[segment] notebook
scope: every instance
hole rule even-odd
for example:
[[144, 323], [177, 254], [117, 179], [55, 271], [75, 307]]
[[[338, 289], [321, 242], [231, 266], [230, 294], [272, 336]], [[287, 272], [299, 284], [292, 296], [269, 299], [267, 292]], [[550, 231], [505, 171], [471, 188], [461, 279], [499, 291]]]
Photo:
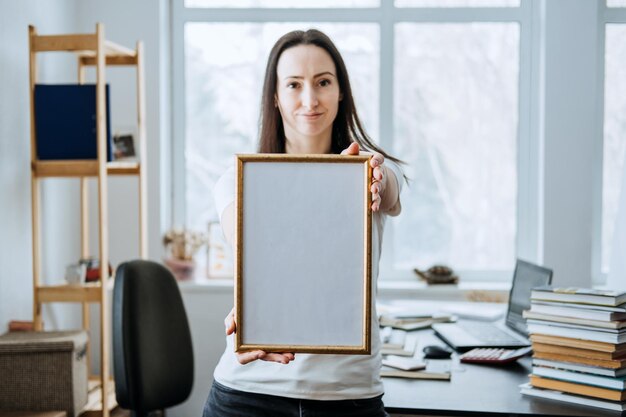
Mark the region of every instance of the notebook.
[[508, 306], [507, 313], [503, 321], [492, 323], [469, 321], [454, 323], [433, 324], [432, 328], [438, 336], [457, 351], [466, 351], [476, 348], [488, 347], [515, 348], [530, 346], [525, 320], [522, 311], [530, 309], [530, 298], [532, 288], [551, 284], [552, 270], [518, 259], [513, 277]]
[[[36, 84], [34, 91], [34, 101], [37, 160], [92, 160], [98, 158], [96, 124], [96, 84], [79, 84]], [[107, 161], [112, 161], [112, 149], [110, 121], [109, 85], [105, 85]]]

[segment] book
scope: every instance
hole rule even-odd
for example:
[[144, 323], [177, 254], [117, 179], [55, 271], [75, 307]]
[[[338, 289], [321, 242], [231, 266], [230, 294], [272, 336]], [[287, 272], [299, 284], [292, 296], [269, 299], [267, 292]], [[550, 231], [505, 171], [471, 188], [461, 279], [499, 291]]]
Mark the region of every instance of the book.
[[541, 366], [554, 368], [587, 373], [612, 377], [620, 377], [626, 375], [626, 368], [612, 369], [595, 366], [550, 360], [534, 357], [532, 361], [533, 366]]
[[565, 355], [551, 353], [539, 352], [535, 352], [533, 356], [534, 358], [557, 361], [572, 363], [576, 363], [585, 365], [601, 367], [609, 369], [620, 369], [626, 367], [626, 360], [602, 360], [587, 358]]
[[453, 316], [460, 318], [475, 320], [492, 322], [504, 316], [506, 312], [505, 305], [499, 304], [494, 304], [482, 303], [481, 308], [478, 309], [474, 306], [470, 305], [453, 303], [453, 304], [441, 306], [443, 311]]
[[626, 333], [622, 332], [618, 333], [611, 333], [606, 329], [598, 330], [600, 329], [592, 330], [572, 327], [570, 326], [560, 326], [541, 324], [529, 321], [527, 323], [527, 329], [530, 334], [539, 334], [566, 337], [593, 341], [617, 344], [626, 342]]
[[543, 305], [565, 307], [573, 309], [579, 309], [600, 311], [613, 312], [626, 313], [626, 303], [615, 306], [610, 306], [591, 304], [581, 304], [565, 302], [556, 301], [534, 300], [532, 302], [533, 305]]
[[433, 313], [430, 312], [407, 309], [408, 310], [400, 310], [392, 312], [383, 313], [380, 317], [385, 318], [391, 320], [403, 320], [407, 322], [417, 321], [422, 320], [429, 319], [433, 317]]
[[380, 375], [382, 377], [391, 377], [400, 378], [417, 379], [440, 380], [450, 380], [452, 375], [448, 372], [440, 372], [418, 371], [407, 371], [396, 369], [391, 368], [384, 366], [381, 368]]
[[581, 349], [572, 347], [548, 344], [533, 342], [532, 347], [535, 352], [549, 353], [569, 356], [600, 360], [609, 360], [619, 359], [621, 360], [626, 359], [626, 351], [622, 350], [613, 352], [605, 352], [587, 349]]
[[403, 347], [389, 347], [381, 346], [381, 354], [384, 355], [411, 356], [414, 355], [417, 342], [417, 334], [413, 333], [407, 333]]
[[587, 385], [544, 378], [533, 375], [530, 375], [530, 384], [534, 387], [556, 390], [564, 392], [615, 401], [622, 401], [626, 400], [626, 392], [622, 391], [596, 387]]
[[406, 340], [407, 332], [403, 330], [398, 330], [390, 327], [386, 327], [381, 330], [380, 335], [383, 348], [398, 349], [403, 348]]
[[[60, 160], [97, 159], [96, 104], [96, 84], [58, 84], [54, 85], [36, 84], [34, 90], [34, 103], [37, 159], [42, 160]], [[107, 162], [112, 160], [112, 146], [110, 122], [109, 85], [105, 85]]]
[[437, 323], [447, 322], [452, 321], [448, 318], [433, 318], [420, 321], [405, 323], [390, 323], [386, 322], [386, 324], [393, 328], [406, 331], [410, 331], [428, 328], [432, 326], [432, 324]]
[[564, 381], [573, 382], [591, 385], [599, 387], [617, 390], [626, 390], [626, 377], [609, 377], [565, 370], [545, 367], [533, 367], [532, 372], [535, 375], [548, 378], [556, 379]]
[[537, 324], [550, 326], [554, 326], [564, 328], [587, 330], [595, 332], [609, 333], [614, 334], [626, 334], [626, 329], [616, 329], [596, 327], [586, 325], [566, 323], [560, 322], [550, 321], [531, 319], [530, 318], [525, 321], [531, 324]]
[[606, 290], [572, 287], [556, 287], [544, 286], [534, 288], [531, 293], [531, 300], [559, 301], [564, 302], [584, 304], [595, 304], [605, 306], [617, 306], [626, 303], [626, 292], [610, 290]]
[[414, 317], [409, 317], [386, 315], [381, 315], [379, 321], [379, 325], [385, 327], [390, 327], [401, 330], [409, 331], [421, 329], [430, 327], [434, 323], [448, 322], [452, 320], [452, 316], [446, 315]]
[[33, 321], [11, 320], [9, 323], [8, 327], [8, 331], [10, 332], [19, 331], [34, 331], [34, 323]]
[[527, 319], [544, 321], [548, 321], [560, 323], [573, 324], [589, 327], [605, 328], [610, 329], [621, 329], [626, 328], [626, 321], [603, 321], [579, 318], [552, 315], [530, 311], [523, 311], [523, 317]]
[[572, 348], [564, 346], [551, 345], [533, 342], [533, 349], [535, 352], [546, 353], [555, 353], [559, 355], [573, 356], [579, 358], [595, 359], [597, 360], [610, 361], [616, 359], [621, 360], [626, 359], [626, 352], [622, 351], [616, 352], [600, 352], [595, 350]]
[[528, 383], [520, 386], [521, 390], [520, 392], [524, 395], [555, 400], [573, 404], [583, 405], [616, 411], [622, 411], [626, 410], [626, 403], [592, 398], [573, 394], [569, 394], [558, 391], [533, 387]]
[[382, 365], [389, 367], [406, 371], [411, 371], [422, 370], [426, 368], [426, 363], [419, 359], [412, 357], [402, 357], [393, 355], [389, 355], [382, 359]]
[[617, 344], [613, 343], [578, 339], [566, 337], [542, 334], [530, 334], [530, 340], [534, 343], [536, 342], [541, 343], [575, 348], [592, 350], [600, 352], [606, 352], [615, 353], [626, 349], [626, 344]]
[[531, 306], [530, 311], [534, 313], [541, 313], [556, 316], [570, 317], [593, 320], [605, 321], [622, 320], [626, 320], [626, 308], [619, 308], [620, 311], [612, 311], [607, 309], [618, 309], [615, 307], [605, 307], [590, 305], [579, 305], [568, 303], [547, 302], [543, 303], [534, 302]]

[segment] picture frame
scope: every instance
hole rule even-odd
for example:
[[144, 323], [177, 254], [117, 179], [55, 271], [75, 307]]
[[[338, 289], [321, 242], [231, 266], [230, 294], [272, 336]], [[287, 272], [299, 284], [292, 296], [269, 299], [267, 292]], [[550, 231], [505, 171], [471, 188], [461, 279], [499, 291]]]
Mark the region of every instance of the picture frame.
[[124, 128], [117, 130], [113, 136], [113, 156], [114, 160], [134, 160], [138, 159], [136, 141], [136, 131], [132, 128]]
[[345, 354], [371, 354], [371, 194], [369, 189], [372, 177], [369, 160], [371, 156], [264, 154], [236, 155], [237, 180], [236, 184], [235, 279], [235, 314], [237, 326], [234, 351], [241, 352], [260, 349], [269, 352]]

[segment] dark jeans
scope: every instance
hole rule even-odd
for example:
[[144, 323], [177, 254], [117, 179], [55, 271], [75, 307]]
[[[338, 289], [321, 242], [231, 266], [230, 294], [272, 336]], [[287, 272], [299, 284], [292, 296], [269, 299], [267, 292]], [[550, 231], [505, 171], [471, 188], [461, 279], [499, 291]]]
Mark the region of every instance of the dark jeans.
[[330, 401], [305, 400], [269, 395], [244, 392], [227, 387], [214, 381], [204, 408], [203, 417], [388, 417], [383, 405], [382, 396], [366, 399]]

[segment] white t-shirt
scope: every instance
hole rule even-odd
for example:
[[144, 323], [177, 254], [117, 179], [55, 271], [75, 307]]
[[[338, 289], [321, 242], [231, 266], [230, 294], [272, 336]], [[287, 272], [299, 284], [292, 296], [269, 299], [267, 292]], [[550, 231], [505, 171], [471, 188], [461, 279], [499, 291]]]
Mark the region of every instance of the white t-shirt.
[[[387, 215], [376, 211], [372, 216], [372, 282], [371, 355], [296, 354], [295, 360], [286, 365], [274, 362], [259, 360], [243, 365], [238, 362], [234, 352], [233, 335], [227, 337], [227, 346], [214, 372], [215, 380], [225, 386], [242, 391], [295, 398], [319, 400], [337, 400], [370, 398], [383, 394], [383, 386], [380, 377], [381, 356], [378, 317], [375, 306], [379, 259], [381, 251], [383, 231]], [[216, 183], [214, 191], [216, 206], [220, 219], [225, 208], [235, 201], [235, 190], [236, 176], [234, 167], [230, 167]], [[396, 177], [400, 191], [404, 181], [399, 167], [391, 161], [385, 161], [385, 166], [393, 171]]]

